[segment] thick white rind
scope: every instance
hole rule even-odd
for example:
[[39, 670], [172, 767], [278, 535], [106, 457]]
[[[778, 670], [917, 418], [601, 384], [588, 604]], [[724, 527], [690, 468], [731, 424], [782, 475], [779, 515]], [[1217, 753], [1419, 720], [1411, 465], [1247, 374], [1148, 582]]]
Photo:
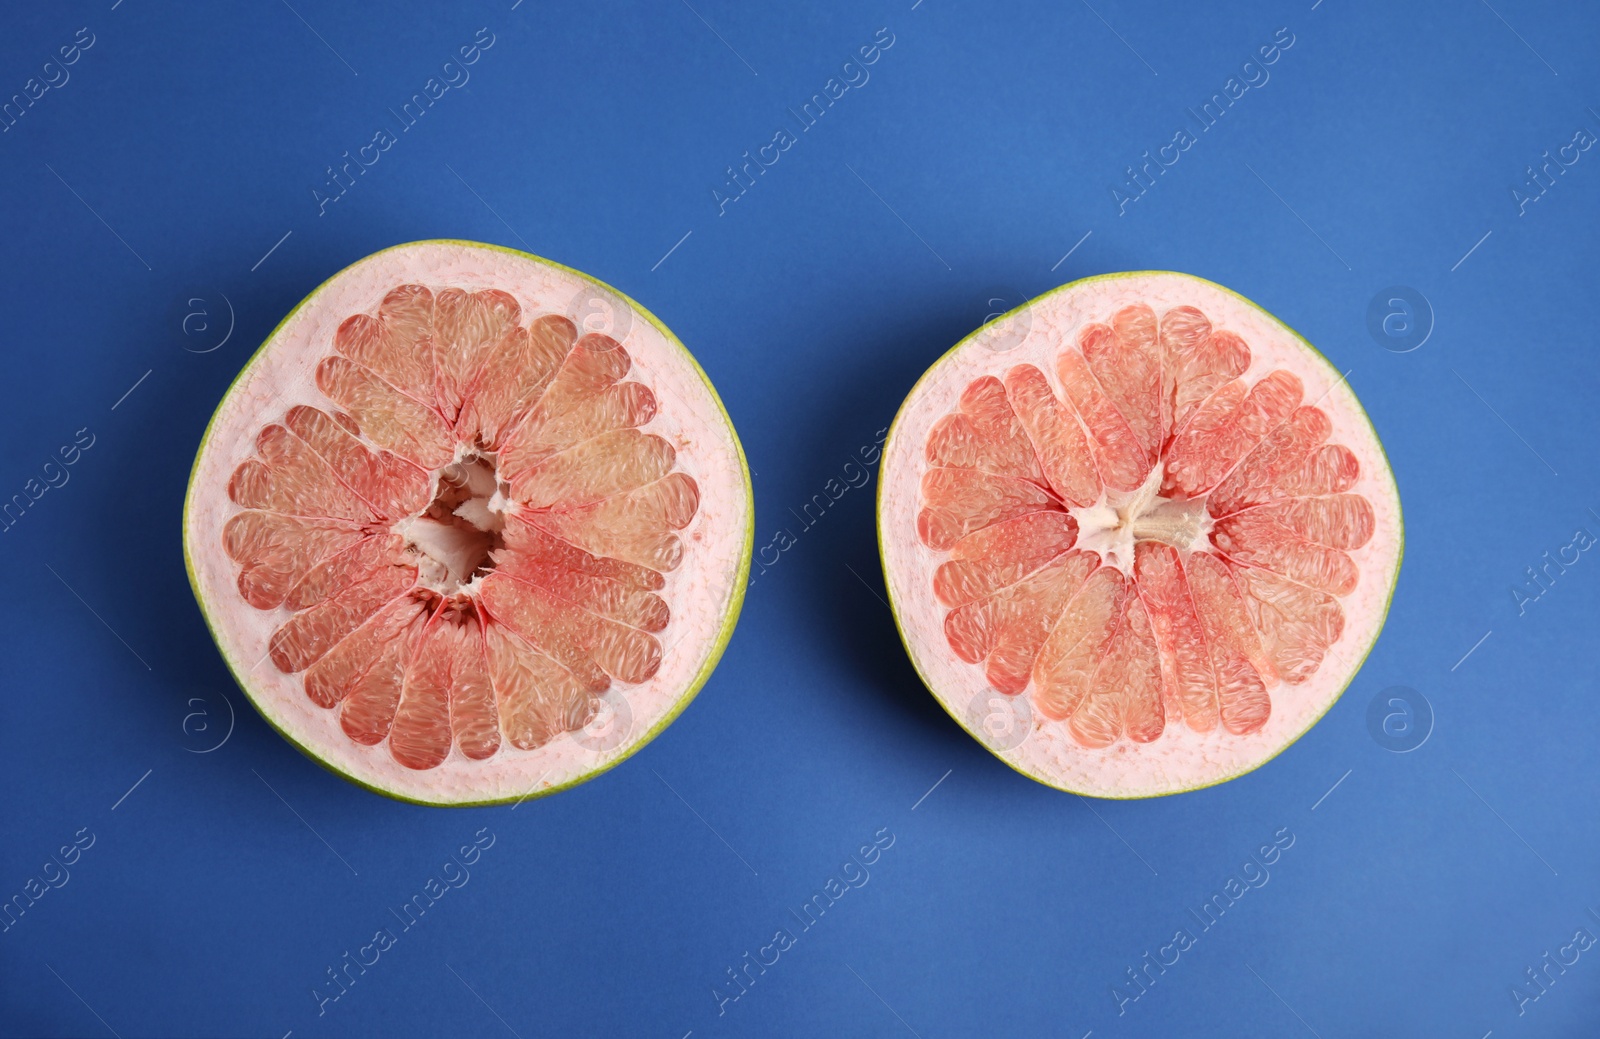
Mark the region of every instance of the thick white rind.
[[[912, 390], [896, 419], [884, 449], [879, 496], [879, 538], [888, 589], [896, 620], [914, 665], [941, 705], [977, 739], [1017, 770], [1050, 786], [1109, 799], [1154, 796], [1198, 788], [1238, 776], [1269, 760], [1311, 727], [1347, 687], [1382, 628], [1398, 570], [1403, 540], [1399, 497], [1387, 459], [1362, 407], [1344, 377], [1292, 330], [1246, 299], [1205, 280], [1173, 272], [1138, 272], [1098, 277], [1064, 286], [979, 329], [935, 363]], [[1030, 712], [1026, 738], [999, 738], [980, 724], [983, 707], [995, 698], [980, 667], [960, 661], [950, 650], [942, 629], [947, 610], [932, 594], [932, 573], [947, 555], [925, 547], [915, 533], [926, 442], [934, 422], [954, 409], [970, 381], [1026, 363], [1039, 367], [1063, 400], [1055, 359], [1062, 346], [1076, 346], [1078, 330], [1089, 322], [1105, 322], [1121, 307], [1141, 301], [1160, 314], [1180, 304], [1198, 307], [1216, 327], [1238, 333], [1251, 347], [1252, 363], [1244, 377], [1252, 383], [1275, 368], [1286, 368], [1304, 381], [1306, 403], [1315, 403], [1333, 421], [1331, 440], [1348, 446], [1360, 461], [1361, 477], [1354, 490], [1368, 498], [1375, 512], [1375, 533], [1365, 547], [1350, 553], [1362, 576], [1356, 591], [1342, 599], [1346, 628], [1316, 673], [1305, 683], [1272, 687], [1272, 714], [1262, 730], [1241, 738], [1219, 729], [1203, 734], [1171, 721], [1157, 740], [1144, 746], [1124, 739], [1098, 751], [1076, 744], [1064, 726]]]
[[[515, 251], [464, 242], [420, 242], [391, 248], [349, 266], [316, 290], [270, 336], [226, 394], [211, 423], [192, 471], [184, 521], [185, 547], [192, 583], [219, 647], [251, 700], [275, 728], [322, 764], [380, 793], [428, 804], [472, 804], [510, 800], [560, 789], [605, 770], [649, 740], [693, 697], [723, 648], [742, 598], [752, 539], [752, 502], [741, 447], [716, 394], [688, 352], [652, 316], [613, 289], [564, 267]], [[667, 575], [662, 593], [672, 609], [660, 671], [646, 684], [619, 686], [631, 715], [625, 739], [602, 751], [565, 736], [527, 752], [505, 744], [492, 759], [474, 763], [455, 749], [440, 767], [424, 771], [407, 770], [392, 759], [386, 744], [364, 748], [341, 731], [335, 710], [317, 707], [304, 692], [302, 674], [283, 675], [266, 658], [268, 637], [291, 614], [285, 609], [262, 611], [245, 604], [236, 587], [237, 567], [222, 549], [222, 527], [238, 509], [226, 495], [233, 468], [252, 454], [256, 433], [298, 404], [334, 408], [314, 383], [315, 364], [331, 352], [335, 329], [350, 314], [374, 312], [388, 290], [404, 284], [508, 291], [521, 304], [523, 325], [539, 314], [564, 314], [581, 324], [598, 295], [616, 309], [610, 333], [627, 324], [623, 345], [634, 362], [628, 378], [648, 384], [659, 402], [658, 414], [645, 428], [668, 439], [678, 449], [677, 468], [698, 481], [700, 510], [681, 535], [687, 545], [682, 566]]]

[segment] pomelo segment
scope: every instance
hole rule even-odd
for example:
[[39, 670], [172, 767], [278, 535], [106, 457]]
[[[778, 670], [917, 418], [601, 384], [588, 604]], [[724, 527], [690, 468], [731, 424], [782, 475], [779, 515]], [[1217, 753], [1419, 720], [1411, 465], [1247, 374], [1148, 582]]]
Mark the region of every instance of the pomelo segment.
[[[751, 489], [742, 449], [712, 386], [682, 344], [648, 312], [603, 284], [538, 257], [470, 242], [434, 241], [398, 246], [362, 260], [321, 285], [273, 332], [226, 395], [206, 432], [191, 477], [184, 522], [185, 556], [197, 598], [229, 667], [266, 720], [315, 760], [361, 785], [400, 799], [439, 805], [483, 804], [538, 796], [581, 782], [633, 753], [675, 717], [704, 683], [732, 632], [744, 592], [753, 541]], [[594, 737], [584, 727], [606, 709], [623, 719], [623, 729]], [[611, 312], [608, 330], [580, 326], [596, 310]]]
[[885, 444], [878, 500], [879, 541], [892, 608], [913, 665], [944, 708], [995, 755], [1039, 782], [1076, 793], [1121, 798], [1169, 794], [1225, 781], [1265, 763], [1313, 725], [1349, 684], [1383, 626], [1404, 542], [1398, 492], [1377, 436], [1346, 380], [1304, 340], [1256, 305], [1209, 281], [1171, 272], [1138, 272], [1077, 281], [1027, 303], [1029, 332], [1019, 343], [1009, 314], [961, 341], [926, 373], [906, 398]]

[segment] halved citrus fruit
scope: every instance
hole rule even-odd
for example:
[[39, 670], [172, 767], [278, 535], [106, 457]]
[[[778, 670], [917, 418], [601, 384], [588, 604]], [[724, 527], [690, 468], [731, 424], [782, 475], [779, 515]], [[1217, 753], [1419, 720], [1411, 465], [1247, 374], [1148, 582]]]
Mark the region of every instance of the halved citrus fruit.
[[399, 246], [365, 258], [322, 284], [277, 327], [228, 391], [206, 431], [191, 477], [184, 518], [185, 555], [196, 596], [230, 669], [265, 718], [309, 756], [355, 782], [396, 798], [431, 804], [482, 804], [540, 795], [583, 781], [626, 757], [670, 723], [705, 682], [730, 636], [743, 598], [753, 539], [751, 490], [741, 446], [711, 384], [682, 344], [652, 315], [608, 286], [539, 257], [470, 242], [432, 241]]
[[885, 443], [878, 507], [880, 546], [893, 612], [914, 665], [939, 702], [977, 739], [1023, 774], [1063, 790], [1105, 797], [1152, 797], [1221, 782], [1260, 766], [1309, 729], [1349, 684], [1381, 629], [1398, 572], [1403, 538], [1398, 492], [1379, 440], [1345, 378], [1299, 336], [1253, 303], [1208, 281], [1167, 271], [1093, 277], [1055, 290], [977, 330], [938, 361], [911, 390]]

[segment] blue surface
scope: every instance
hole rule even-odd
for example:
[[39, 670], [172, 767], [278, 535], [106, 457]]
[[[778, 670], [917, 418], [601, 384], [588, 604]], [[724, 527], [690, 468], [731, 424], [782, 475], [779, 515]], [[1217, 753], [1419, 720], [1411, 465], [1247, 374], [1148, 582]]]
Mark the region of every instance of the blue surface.
[[[1600, 149], [1577, 149], [1537, 202], [1519, 203], [1526, 167], [1600, 125], [1600, 20], [1590, 4], [1246, 2], [1222, 11], [1140, 1], [747, 5], [715, 0], [567, 10], [548, 3], [220, 4], [107, 1], [12, 7], [0, 32], [0, 98], [55, 80], [0, 137], [6, 407], [0, 410], [0, 497], [58, 482], [5, 530], [1, 897], [46, 890], [0, 937], [0, 1034], [21, 1036], [854, 1035], [1582, 1036], [1600, 1021], [1600, 949], [1582, 950], [1600, 931], [1595, 619], [1600, 609], [1600, 557], [1575, 547], [1547, 592], [1518, 605], [1527, 569], [1600, 532], [1594, 439]], [[249, 710], [215, 651], [183, 577], [178, 520], [189, 464], [208, 415], [255, 345], [322, 278], [382, 246], [441, 235], [520, 246], [602, 277], [650, 306], [693, 349], [725, 399], [757, 474], [758, 546], [786, 527], [798, 542], [756, 579], [723, 664], [684, 716], [639, 755], [591, 784], [523, 807], [446, 811], [394, 804], [340, 781], [297, 753]], [[966, 738], [916, 682], [880, 598], [870, 489], [852, 490], [807, 531], [791, 515], [879, 433], [922, 370], [1005, 301], [1099, 272], [1144, 268], [1193, 271], [1260, 301], [1347, 369], [1391, 456], [1404, 500], [1408, 548], [1388, 627], [1348, 693], [1312, 732], [1266, 768], [1217, 789], [1141, 803], [1090, 803], [1019, 777]], [[339, 200], [320, 206], [328, 166], [385, 128], [398, 138]], [[783, 129], [797, 140], [733, 203], [724, 171]], [[1196, 140], [1133, 202], [1123, 172], [1183, 128]], [[391, 913], [442, 871], [458, 887], [406, 931]], [[807, 931], [790, 914], [835, 876], [858, 884]], [[834, 77], [856, 81], [809, 131], [790, 115]], [[404, 133], [391, 115], [433, 78], [453, 85]], [[1208, 131], [1190, 114], [1233, 78], [1251, 86]], [[747, 954], [778, 958], [738, 1000], [717, 1001]], [[1191, 914], [1233, 877], [1238, 900], [1208, 931]], [[327, 972], [379, 955], [337, 1001]], [[1141, 992], [1127, 978], [1148, 955], [1175, 961]], [[480, 833], [485, 844], [464, 883], [449, 856]], [[869, 880], [845, 862], [882, 832]], [[842, 69], [885, 26], [873, 64]], [[1543, 992], [1526, 978], [1550, 954]], [[785, 927], [794, 945], [761, 951]]]

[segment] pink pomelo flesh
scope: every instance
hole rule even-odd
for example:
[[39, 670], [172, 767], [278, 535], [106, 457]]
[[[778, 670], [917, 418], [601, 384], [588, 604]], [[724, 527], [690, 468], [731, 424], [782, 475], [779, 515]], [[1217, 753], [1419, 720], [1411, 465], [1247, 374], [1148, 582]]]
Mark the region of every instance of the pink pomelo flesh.
[[1065, 789], [1111, 797], [1146, 796], [1206, 786], [1255, 768], [1302, 734], [1343, 691], [1380, 630], [1398, 568], [1402, 534], [1397, 492], [1380, 445], [1345, 379], [1298, 337], [1254, 305], [1208, 282], [1175, 273], [1114, 275], [1065, 286], [970, 336], [924, 376], [905, 403], [888, 440], [880, 489], [880, 537], [892, 603], [915, 665], [942, 704], [992, 750], [1029, 776]]
[[[301, 748], [336, 771], [382, 792], [427, 803], [478, 803], [529, 796], [581, 781], [630, 753], [681, 710], [714, 665], [735, 618], [749, 556], [750, 495], [741, 451], [714, 393], [683, 347], [641, 309], [572, 271], [522, 254], [467, 243], [430, 242], [390, 249], [349, 268], [314, 293], [271, 337], [221, 405], [196, 462], [186, 514], [186, 548], [197, 593], [228, 661], [263, 714]], [[602, 709], [620, 715], [620, 730], [592, 740], [580, 735]], [[611, 312], [610, 330], [579, 327], [597, 299]]]

